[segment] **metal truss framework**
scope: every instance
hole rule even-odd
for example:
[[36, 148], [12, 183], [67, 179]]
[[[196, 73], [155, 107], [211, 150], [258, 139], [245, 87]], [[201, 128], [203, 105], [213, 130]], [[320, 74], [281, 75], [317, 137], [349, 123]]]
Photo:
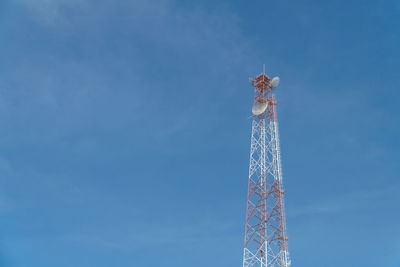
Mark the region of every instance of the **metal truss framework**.
[[280, 152], [276, 106], [276, 102], [273, 94], [271, 94], [271, 82], [268, 76], [261, 74], [252, 81], [255, 88], [255, 101], [263, 102], [268, 104], [266, 111], [259, 116], [253, 116], [250, 157], [247, 206], [246, 215], [245, 237], [243, 257], [243, 267], [257, 266], [264, 267], [290, 266], [291, 262], [289, 257], [284, 204]]

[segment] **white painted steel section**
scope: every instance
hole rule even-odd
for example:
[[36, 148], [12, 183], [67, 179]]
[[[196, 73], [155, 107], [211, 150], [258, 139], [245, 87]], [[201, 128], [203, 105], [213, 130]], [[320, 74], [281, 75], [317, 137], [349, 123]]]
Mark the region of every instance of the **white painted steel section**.
[[[268, 111], [262, 114], [253, 118], [252, 125], [249, 172], [249, 188], [253, 183], [255, 184], [260, 181], [260, 187], [255, 188], [257, 192], [261, 192], [269, 190], [267, 186], [272, 184], [274, 181], [278, 181], [280, 191], [283, 192], [282, 183], [282, 175], [280, 149], [279, 141], [278, 124], [277, 122], [269, 119]], [[275, 227], [273, 220], [261, 222], [262, 226], [254, 227], [255, 223], [248, 222], [246, 217], [245, 247], [243, 253], [243, 267], [257, 266], [262, 267], [288, 267], [291, 263], [288, 251], [280, 250], [268, 234], [269, 229], [273, 229]], [[249, 196], [247, 212], [253, 208], [256, 209], [257, 199], [253, 201], [252, 196]], [[253, 242], [253, 239], [261, 239], [260, 229], [265, 229], [265, 240], [262, 244]], [[286, 230], [286, 221], [283, 202], [280, 210], [283, 221], [283, 229]], [[273, 210], [276, 204], [268, 202], [267, 198], [263, 203], [268, 210]], [[284, 233], [285, 238], [287, 233]]]

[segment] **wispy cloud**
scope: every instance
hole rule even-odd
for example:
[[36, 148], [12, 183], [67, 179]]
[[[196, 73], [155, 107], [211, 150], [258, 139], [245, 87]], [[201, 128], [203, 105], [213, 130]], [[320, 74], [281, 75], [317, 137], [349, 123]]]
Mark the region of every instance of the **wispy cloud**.
[[331, 199], [322, 200], [318, 203], [313, 203], [309, 205], [297, 208], [296, 210], [292, 210], [288, 212], [288, 216], [293, 217], [308, 215], [312, 215], [335, 214], [344, 213], [352, 211], [361, 211], [370, 208], [371, 202], [376, 200], [380, 198], [385, 198], [387, 195], [396, 194], [400, 188], [400, 185], [393, 185], [393, 186], [382, 188], [377, 190], [363, 191], [359, 191], [357, 192], [344, 194]]
[[87, 1], [85, 0], [17, 0], [17, 4], [18, 3], [28, 8], [29, 12], [34, 16], [37, 21], [46, 25], [53, 25], [61, 23], [64, 18], [63, 9], [75, 8], [80, 7]]
[[234, 222], [218, 218], [207, 217], [207, 219], [198, 220], [187, 223], [180, 221], [173, 222], [166, 220], [164, 224], [148, 222], [145, 224], [134, 222], [122, 224], [118, 221], [118, 228], [114, 225], [110, 225], [110, 227], [92, 229], [87, 229], [83, 232], [76, 232], [48, 237], [58, 242], [66, 242], [75, 246], [88, 247], [106, 249], [114, 249], [126, 251], [132, 251], [149, 247], [168, 246], [177, 246], [203, 244], [208, 244], [214, 242], [228, 241], [238, 237], [237, 233], [234, 232], [236, 226]]
[[[213, 121], [204, 116], [204, 105], [209, 109], [217, 109], [210, 96], [230, 94], [234, 88], [221, 87], [221, 76], [228, 76], [234, 65], [225, 63], [234, 59], [236, 66], [245, 58], [244, 52], [247, 42], [236, 27], [236, 18], [228, 13], [206, 12], [198, 7], [188, 10], [177, 7], [174, 1], [131, 1], [125, 3], [112, 1], [74, 1], [18, 0], [30, 13], [37, 27], [44, 27], [46, 33], [51, 32], [61, 48], [50, 51], [45, 47], [35, 47], [35, 53], [25, 55], [25, 59], [17, 59], [7, 70], [1, 86], [1, 106], [13, 119], [9, 134], [3, 132], [2, 145], [14, 148], [25, 142], [32, 149], [43, 148], [71, 153], [73, 162], [79, 161], [75, 156], [95, 151], [101, 147], [95, 140], [105, 128], [120, 133], [130, 130], [130, 141], [139, 143], [144, 141], [134, 135], [142, 131], [160, 146], [165, 145], [166, 139], [195, 125], [195, 119]], [[141, 205], [134, 203], [125, 208], [121, 195], [114, 195], [96, 185], [89, 189], [58, 169], [51, 173], [34, 165], [35, 158], [33, 162], [19, 161], [18, 179], [6, 188], [10, 191], [18, 191], [18, 196], [12, 199], [21, 213], [38, 209], [44, 218], [57, 204], [57, 209], [76, 207], [89, 210], [102, 204], [132, 210]], [[74, 243], [108, 248], [129, 249], [145, 246], [180, 244], [211, 241], [233, 227], [231, 222], [216, 218], [212, 223], [206, 219], [184, 225], [178, 221], [170, 224], [157, 222], [153, 225], [142, 225], [134, 220], [116, 230], [114, 225], [92, 229], [86, 229], [82, 232], [66, 229], [58, 236], [54, 233], [48, 238], [61, 239]], [[64, 42], [69, 43], [69, 38], [83, 50], [82, 54], [69, 56], [62, 50]], [[199, 79], [197, 66], [206, 64], [210, 75], [209, 79]], [[174, 67], [174, 73], [168, 77], [157, 77], [168, 71]], [[158, 48], [142, 49], [139, 41]], [[28, 180], [22, 189], [17, 186], [26, 179]], [[135, 143], [136, 155], [143, 156]], [[151, 143], [151, 149], [163, 150], [159, 147]], [[228, 85], [234, 83], [231, 78], [227, 80]], [[48, 210], [42, 209], [43, 205], [49, 205]], [[67, 30], [72, 36], [63, 36]], [[160, 127], [154, 127], [155, 119]], [[43, 223], [39, 217], [36, 224]], [[136, 118], [140, 123], [131, 123]], [[28, 164], [31, 168], [24, 168], [24, 164]], [[92, 167], [84, 166], [85, 170]]]

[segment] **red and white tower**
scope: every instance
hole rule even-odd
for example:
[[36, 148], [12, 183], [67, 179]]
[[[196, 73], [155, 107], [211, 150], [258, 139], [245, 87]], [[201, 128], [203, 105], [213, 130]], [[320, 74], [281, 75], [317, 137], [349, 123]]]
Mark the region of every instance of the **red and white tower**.
[[254, 104], [252, 110], [253, 114], [250, 156], [248, 190], [246, 217], [244, 250], [243, 257], [243, 267], [256, 266], [265, 267], [290, 266], [291, 262], [289, 256], [284, 203], [284, 191], [282, 181], [282, 177], [277, 114], [276, 107], [277, 103], [272, 92], [279, 84], [279, 78], [276, 77], [271, 80], [264, 72], [254, 79], [250, 78], [250, 82], [255, 88]]

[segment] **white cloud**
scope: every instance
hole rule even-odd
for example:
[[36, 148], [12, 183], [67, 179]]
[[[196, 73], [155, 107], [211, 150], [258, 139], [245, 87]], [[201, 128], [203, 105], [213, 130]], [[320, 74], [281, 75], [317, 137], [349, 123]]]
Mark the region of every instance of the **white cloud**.
[[77, 8], [87, 1], [85, 0], [17, 0], [18, 3], [26, 7], [31, 13], [35, 18], [37, 20], [42, 23], [49, 25], [53, 25], [59, 23], [63, 15], [63, 9], [68, 8]]
[[322, 201], [318, 203], [314, 203], [292, 211], [288, 212], [290, 217], [294, 217], [306, 215], [312, 215], [331, 214], [347, 212], [349, 211], [364, 210], [371, 207], [370, 205], [371, 201], [376, 200], [380, 198], [384, 198], [391, 195], [398, 191], [399, 186], [394, 184], [393, 186], [382, 188], [375, 190], [354, 192], [341, 195], [331, 199], [327, 199]]

